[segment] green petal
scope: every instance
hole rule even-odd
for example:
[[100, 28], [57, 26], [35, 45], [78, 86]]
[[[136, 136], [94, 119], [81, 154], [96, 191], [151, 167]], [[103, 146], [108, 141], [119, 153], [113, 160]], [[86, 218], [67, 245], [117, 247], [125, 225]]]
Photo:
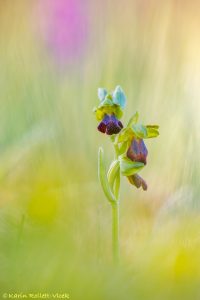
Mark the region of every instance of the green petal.
[[122, 174], [122, 175], [126, 176], [130, 176], [135, 174], [139, 172], [145, 165], [143, 163], [139, 162], [134, 162], [127, 158], [128, 157], [122, 156], [119, 158], [120, 162], [120, 170]]
[[157, 125], [146, 125], [147, 128], [159, 129], [159, 126]]
[[123, 112], [120, 106], [115, 105], [115, 117], [116, 115], [117, 119], [121, 119], [123, 115]]
[[129, 139], [130, 141], [133, 136], [133, 132], [131, 128], [124, 128], [119, 134], [118, 136], [117, 143], [127, 142]]
[[94, 110], [93, 110], [96, 116], [97, 121], [101, 121], [104, 117], [105, 113], [103, 110], [104, 109], [98, 108], [94, 108]]
[[147, 132], [147, 138], [153, 138], [158, 136], [159, 134], [159, 130], [158, 132], [159, 126], [157, 125], [148, 125], [146, 126]]
[[107, 101], [107, 105], [100, 104], [97, 108], [94, 108], [93, 112], [94, 111], [96, 115], [96, 119], [99, 121], [101, 121], [104, 117], [105, 114], [114, 114], [118, 120], [119, 119], [122, 117], [123, 113], [123, 112], [120, 107], [114, 104], [112, 104], [110, 105], [108, 101], [111, 101], [109, 100], [104, 100]]

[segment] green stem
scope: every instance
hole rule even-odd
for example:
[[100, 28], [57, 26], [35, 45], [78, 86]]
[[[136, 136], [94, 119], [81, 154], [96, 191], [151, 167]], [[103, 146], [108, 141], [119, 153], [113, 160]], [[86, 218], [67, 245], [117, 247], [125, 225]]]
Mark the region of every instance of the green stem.
[[113, 259], [115, 264], [117, 265], [119, 261], [119, 202], [114, 203], [116, 204], [112, 204], [112, 237], [113, 255]]
[[[118, 170], [118, 172], [116, 176], [114, 187], [114, 193], [116, 201], [115, 203], [112, 203], [112, 234], [113, 252], [113, 259], [116, 266], [119, 262], [119, 258], [120, 254], [119, 248], [119, 205], [120, 203], [119, 198], [120, 180], [120, 170]], [[117, 145], [114, 145], [115, 151], [115, 158], [118, 159], [118, 157], [119, 149]]]
[[[111, 204], [112, 208], [112, 240], [113, 254], [113, 258], [115, 265], [117, 265], [119, 260], [119, 200], [120, 178], [120, 172], [119, 165], [117, 161], [111, 164], [110, 168], [107, 175], [106, 174], [106, 170], [104, 160], [104, 153], [102, 148], [99, 148], [98, 159], [98, 174], [101, 185], [105, 195], [107, 199]], [[117, 145], [114, 145], [115, 149], [115, 156], [117, 160], [118, 158], [118, 152], [119, 150]]]

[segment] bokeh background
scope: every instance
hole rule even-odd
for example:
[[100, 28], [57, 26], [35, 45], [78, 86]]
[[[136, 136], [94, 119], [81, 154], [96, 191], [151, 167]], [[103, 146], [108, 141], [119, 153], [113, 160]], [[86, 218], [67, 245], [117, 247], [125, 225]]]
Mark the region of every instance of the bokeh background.
[[[0, 293], [59, 292], [69, 293], [71, 299], [200, 299], [200, 218], [199, 205], [200, 101], [200, 5], [198, 1], [176, 0], [163, 1], [155, 0], [103, 0], [99, 1], [85, 0], [0, 0], [0, 215]], [[107, 163], [113, 158], [113, 151], [109, 139], [96, 130], [97, 123], [92, 112], [93, 107], [98, 104], [97, 87], [104, 87], [111, 91], [118, 84], [122, 85], [128, 100], [124, 123], [137, 109], [143, 124], [160, 124], [160, 138], [146, 141], [149, 151], [147, 167], [141, 172], [149, 186], [147, 193], [136, 189], [123, 177], [121, 192], [120, 230], [121, 266], [116, 269], [112, 265], [111, 242], [111, 210], [101, 190], [97, 175], [97, 151], [101, 144], [105, 150]]]

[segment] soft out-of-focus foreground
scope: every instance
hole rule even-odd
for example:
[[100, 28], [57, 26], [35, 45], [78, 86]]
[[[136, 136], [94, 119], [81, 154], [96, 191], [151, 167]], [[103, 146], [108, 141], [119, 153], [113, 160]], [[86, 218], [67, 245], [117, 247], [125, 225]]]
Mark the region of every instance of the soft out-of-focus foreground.
[[[200, 299], [200, 222], [199, 201], [200, 105], [200, 38], [199, 34], [200, 18], [200, 6], [197, 1], [121, 0], [100, 1], [64, 0], [6, 1], [0, 0], [0, 11], [0, 169], [0, 292], [14, 293], [25, 292], [68, 292], [71, 299]], [[117, 269], [113, 268], [111, 250], [111, 210], [101, 190], [97, 176], [97, 147], [103, 144], [108, 162], [113, 156], [109, 138], [97, 132], [95, 118], [91, 110], [98, 103], [97, 87], [105, 87], [111, 90], [118, 84], [122, 86], [128, 98], [127, 108], [123, 119], [124, 123], [137, 110], [143, 123], [160, 124], [160, 137], [153, 142], [147, 141], [149, 151], [147, 167], [141, 172], [149, 187], [147, 192], [135, 189], [124, 177], [122, 184], [120, 222], [121, 266]]]

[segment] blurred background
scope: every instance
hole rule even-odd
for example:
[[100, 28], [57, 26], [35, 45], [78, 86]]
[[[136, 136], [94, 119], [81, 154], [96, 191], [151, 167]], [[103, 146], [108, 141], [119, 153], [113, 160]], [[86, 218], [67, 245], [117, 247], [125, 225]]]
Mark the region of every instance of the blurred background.
[[[155, 0], [104, 0], [100, 1], [84, 0], [32, 0], [0, 1], [0, 207], [0, 293], [59, 292], [69, 293], [71, 299], [200, 299], [200, 229], [199, 195], [200, 111], [200, 5], [198, 1], [176, 0], [163, 1]], [[113, 268], [111, 248], [111, 210], [101, 190], [97, 175], [97, 152], [99, 146], [104, 146], [107, 164], [113, 158], [113, 151], [108, 138], [96, 131], [97, 123], [92, 112], [93, 107], [98, 104], [97, 88], [102, 86], [112, 91], [118, 84], [122, 86], [128, 98], [127, 108], [123, 120], [124, 124], [135, 111], [140, 111], [140, 120], [145, 124], [160, 124], [160, 138], [146, 141], [149, 152], [147, 166], [141, 173], [149, 185], [147, 193], [136, 189], [123, 177], [121, 192], [120, 232], [121, 266], [117, 269]]]

